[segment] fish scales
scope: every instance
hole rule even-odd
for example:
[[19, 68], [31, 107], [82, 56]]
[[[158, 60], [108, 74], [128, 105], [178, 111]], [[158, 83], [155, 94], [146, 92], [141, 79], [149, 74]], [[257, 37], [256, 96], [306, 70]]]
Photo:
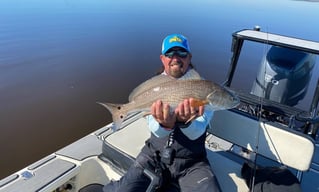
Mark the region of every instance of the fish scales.
[[114, 129], [119, 129], [122, 122], [130, 113], [140, 111], [150, 111], [150, 108], [153, 103], [158, 100], [162, 100], [164, 103], [168, 103], [171, 107], [173, 109], [181, 102], [185, 99], [192, 98], [205, 101], [207, 101], [203, 103], [209, 103], [209, 107], [213, 110], [220, 110], [232, 108], [239, 104], [239, 100], [237, 96], [233, 93], [227, 89], [217, 84], [210, 81], [197, 79], [187, 80], [183, 79], [183, 80], [170, 79], [172, 78], [163, 77], [159, 77], [153, 78], [143, 83], [139, 86], [133, 90], [129, 97], [129, 102], [125, 104], [99, 103], [108, 109], [112, 114], [113, 121], [115, 124]]
[[156, 86], [144, 91], [144, 93], [139, 95], [131, 99], [134, 101], [134, 105], [139, 102], [142, 109], [145, 106], [150, 106], [155, 100], [161, 99], [164, 103], [168, 103], [172, 106], [175, 106], [183, 100], [190, 97], [202, 100], [206, 99], [207, 95], [215, 90], [216, 92], [216, 87], [211, 82], [203, 80], [176, 80], [178, 81], [164, 83], [160, 85]]
[[[176, 81], [176, 79], [166, 75], [158, 75], [142, 83], [133, 90], [129, 96], [129, 101], [133, 100], [131, 99], [133, 98], [145, 92], [145, 91], [158, 86], [165, 83], [169, 82], [173, 83], [172, 82]], [[192, 78], [190, 79], [202, 79], [198, 73], [193, 69], [192, 69], [187, 72], [188, 75], [187, 76]], [[185, 80], [186, 77], [182, 76], [184, 77], [182, 77], [177, 80]]]

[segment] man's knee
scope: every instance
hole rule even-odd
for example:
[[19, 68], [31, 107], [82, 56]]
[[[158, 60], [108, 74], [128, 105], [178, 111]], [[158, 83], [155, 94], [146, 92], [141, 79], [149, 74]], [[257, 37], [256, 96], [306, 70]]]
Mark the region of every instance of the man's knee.
[[217, 192], [221, 191], [220, 188], [219, 184], [216, 177], [213, 173], [210, 167], [210, 166], [201, 163], [197, 165], [196, 165], [191, 169], [189, 171], [186, 175], [179, 179], [179, 183], [181, 188], [182, 188], [182, 191], [192, 191], [203, 192], [208, 191]]
[[104, 186], [103, 191], [106, 192], [129, 192], [142, 191], [146, 191], [147, 188], [150, 182], [150, 180], [144, 174], [142, 169], [138, 167], [131, 167], [121, 179], [117, 181], [112, 181], [106, 185]]

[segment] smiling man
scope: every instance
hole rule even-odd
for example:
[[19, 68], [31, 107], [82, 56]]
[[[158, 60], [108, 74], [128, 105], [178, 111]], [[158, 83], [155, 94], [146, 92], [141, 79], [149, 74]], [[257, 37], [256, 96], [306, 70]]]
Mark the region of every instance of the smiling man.
[[163, 41], [162, 48], [162, 53], [160, 56], [161, 61], [162, 61], [165, 73], [175, 78], [179, 78], [183, 76], [187, 71], [188, 70], [191, 63], [192, 54], [191, 54], [189, 46], [187, 39], [183, 36], [178, 34], [172, 34], [172, 35], [165, 37], [167, 38]]
[[[108, 192], [143, 192], [148, 190], [153, 191], [160, 191], [205, 192], [219, 192], [220, 188], [216, 178], [212, 171], [206, 156], [205, 142], [206, 134], [206, 128], [213, 115], [212, 110], [205, 110], [203, 106], [195, 107], [191, 106], [193, 98], [188, 98], [177, 105], [176, 109], [172, 109], [168, 104], [158, 100], [153, 103], [151, 107], [151, 115], [147, 116], [148, 127], [151, 132], [151, 137], [144, 143], [146, 143], [137, 157], [135, 162], [126, 173], [119, 181], [112, 181], [102, 189]], [[163, 40], [160, 58], [162, 62], [162, 69], [159, 75], [166, 75], [178, 79], [197, 79], [202, 77], [194, 70], [191, 61], [192, 56], [188, 42], [185, 36], [178, 34], [173, 34], [168, 36]], [[195, 119], [190, 122], [186, 122], [191, 118]]]

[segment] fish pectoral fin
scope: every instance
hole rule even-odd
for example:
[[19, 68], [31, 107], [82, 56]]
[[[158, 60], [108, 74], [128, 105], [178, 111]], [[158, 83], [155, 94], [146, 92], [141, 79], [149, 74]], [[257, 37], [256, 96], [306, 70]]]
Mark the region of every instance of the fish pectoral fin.
[[197, 113], [195, 114], [194, 114], [184, 123], [186, 124], [192, 121], [197, 117]]
[[197, 107], [207, 105], [205, 104], [209, 104], [209, 101], [205, 99], [206, 100], [194, 99], [190, 101], [192, 102], [189, 104], [193, 107]]
[[[192, 107], [196, 107], [203, 106], [210, 103], [209, 102], [207, 99], [203, 100], [199, 99], [192, 99], [190, 105]], [[198, 115], [198, 113], [194, 113], [196, 114], [192, 114], [192, 116], [184, 123], [186, 124], [194, 120]]]

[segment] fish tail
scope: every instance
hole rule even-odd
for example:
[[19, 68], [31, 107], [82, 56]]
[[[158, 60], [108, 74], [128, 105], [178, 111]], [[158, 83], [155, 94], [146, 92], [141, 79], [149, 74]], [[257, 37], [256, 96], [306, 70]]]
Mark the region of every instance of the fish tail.
[[114, 123], [113, 130], [114, 131], [115, 131], [121, 128], [121, 125], [124, 120], [127, 116], [127, 112], [124, 110], [123, 109], [123, 104], [118, 104], [108, 103], [96, 102], [99, 104], [103, 106], [109, 110], [112, 115], [113, 123]]

